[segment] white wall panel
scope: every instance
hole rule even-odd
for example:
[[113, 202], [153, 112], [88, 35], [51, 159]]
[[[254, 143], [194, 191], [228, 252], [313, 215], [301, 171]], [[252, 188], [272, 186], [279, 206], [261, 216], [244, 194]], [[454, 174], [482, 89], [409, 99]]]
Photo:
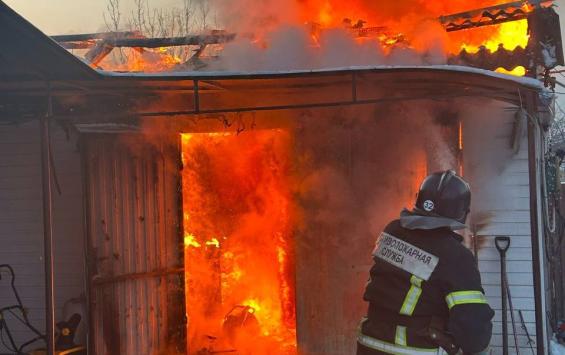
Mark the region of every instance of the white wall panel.
[[[44, 289], [43, 237], [41, 170], [39, 135], [39, 129], [37, 123], [29, 123], [16, 126], [0, 126], [0, 264], [11, 264], [16, 271], [16, 284], [24, 304], [29, 310], [29, 317], [35, 327], [45, 330]], [[82, 193], [80, 163], [80, 156], [74, 137], [68, 137], [58, 125], [52, 125], [52, 148], [56, 172], [61, 186], [61, 195], [54, 188], [54, 231], [56, 320], [61, 320], [63, 303], [68, 299], [79, 296], [83, 291], [84, 278]], [[0, 282], [0, 306], [13, 304], [15, 300], [9, 287], [7, 274], [3, 273]], [[33, 335], [13, 319], [8, 319], [9, 325], [19, 343]]]

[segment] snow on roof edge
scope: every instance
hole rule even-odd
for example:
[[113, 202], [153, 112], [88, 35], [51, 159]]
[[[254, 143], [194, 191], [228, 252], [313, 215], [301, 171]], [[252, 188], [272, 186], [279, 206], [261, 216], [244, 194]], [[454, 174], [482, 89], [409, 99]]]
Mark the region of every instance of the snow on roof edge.
[[455, 71], [455, 72], [476, 74], [495, 78], [514, 82], [521, 85], [543, 91], [547, 91], [542, 82], [536, 79], [528, 77], [521, 77], [478, 68], [464, 66], [450, 65], [429, 65], [427, 66], [357, 66], [304, 70], [258, 71], [249, 72], [241, 71], [212, 71], [208, 72], [198, 71], [163, 72], [155, 73], [129, 72], [112, 72], [101, 70], [97, 70], [100, 74], [111, 77], [142, 77], [153, 78], [182, 77], [188, 79], [208, 78], [213, 77], [223, 78], [247, 76], [271, 76], [301, 74], [332, 73], [337, 73], [351, 71], [371, 71], [380, 70], [384, 71], [405, 70]]

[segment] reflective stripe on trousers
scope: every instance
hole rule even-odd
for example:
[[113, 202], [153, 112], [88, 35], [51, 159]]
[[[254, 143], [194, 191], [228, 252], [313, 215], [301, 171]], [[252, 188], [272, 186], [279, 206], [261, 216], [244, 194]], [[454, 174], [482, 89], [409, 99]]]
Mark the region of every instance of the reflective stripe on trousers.
[[389, 354], [408, 355], [428, 354], [441, 355], [448, 355], [442, 348], [420, 348], [407, 346], [406, 341], [406, 327], [397, 325], [395, 337], [395, 344], [389, 343], [366, 335], [362, 333], [363, 324], [369, 319], [363, 317], [358, 327], [358, 335], [357, 339], [358, 343], [368, 348]]
[[425, 355], [443, 355], [447, 354], [443, 349], [439, 348], [420, 348], [393, 344], [359, 333], [358, 338], [358, 343], [368, 348], [379, 351], [389, 354], [402, 355], [416, 355], [420, 354]]
[[407, 337], [406, 333], [407, 330], [405, 326], [398, 326], [396, 327], [395, 338], [395, 344], [398, 345], [407, 346]]

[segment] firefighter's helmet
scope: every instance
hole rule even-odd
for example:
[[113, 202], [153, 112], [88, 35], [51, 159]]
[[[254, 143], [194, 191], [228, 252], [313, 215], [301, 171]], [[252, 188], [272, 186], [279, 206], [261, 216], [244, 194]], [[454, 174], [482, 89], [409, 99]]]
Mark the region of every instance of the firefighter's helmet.
[[415, 205], [416, 209], [425, 214], [433, 216], [439, 216], [449, 218], [464, 223], [470, 210], [471, 194], [469, 184], [459, 176], [452, 169], [447, 171], [437, 172], [432, 174], [425, 178], [420, 188]]

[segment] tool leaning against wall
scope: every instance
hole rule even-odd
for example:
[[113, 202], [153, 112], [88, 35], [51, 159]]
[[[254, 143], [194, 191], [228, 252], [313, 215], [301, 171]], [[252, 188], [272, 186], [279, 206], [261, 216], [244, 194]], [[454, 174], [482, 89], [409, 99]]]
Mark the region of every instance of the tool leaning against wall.
[[[510, 247], [510, 237], [506, 236], [486, 235], [479, 232], [485, 227], [492, 216], [488, 215], [481, 215], [479, 219], [475, 217], [475, 222], [479, 220], [479, 223], [471, 223], [470, 247], [473, 251], [477, 267], [479, 264], [479, 254], [481, 246], [485, 244], [487, 239], [494, 238], [495, 246], [500, 257], [501, 289], [501, 304], [502, 312], [501, 316], [502, 320], [503, 354], [506, 355], [509, 353], [508, 335], [508, 313], [510, 313], [514, 344], [516, 349], [515, 354], [520, 354], [520, 348], [518, 340], [518, 335], [511, 293], [506, 268], [506, 254]], [[530, 335], [524, 319], [522, 310], [518, 310], [520, 320], [521, 328], [527, 340], [527, 345], [530, 349], [531, 353], [535, 354], [534, 346], [535, 342]]]
[[514, 312], [511, 295], [506, 269], [506, 253], [510, 246], [510, 238], [507, 236], [495, 236], [495, 246], [500, 256], [501, 276], [501, 286], [502, 308], [503, 345], [503, 351], [504, 355], [507, 355], [509, 350], [508, 339], [507, 319], [508, 309], [507, 304], [508, 304], [510, 312], [513, 334], [515, 349], [515, 353], [519, 355], [519, 347], [514, 316]]

